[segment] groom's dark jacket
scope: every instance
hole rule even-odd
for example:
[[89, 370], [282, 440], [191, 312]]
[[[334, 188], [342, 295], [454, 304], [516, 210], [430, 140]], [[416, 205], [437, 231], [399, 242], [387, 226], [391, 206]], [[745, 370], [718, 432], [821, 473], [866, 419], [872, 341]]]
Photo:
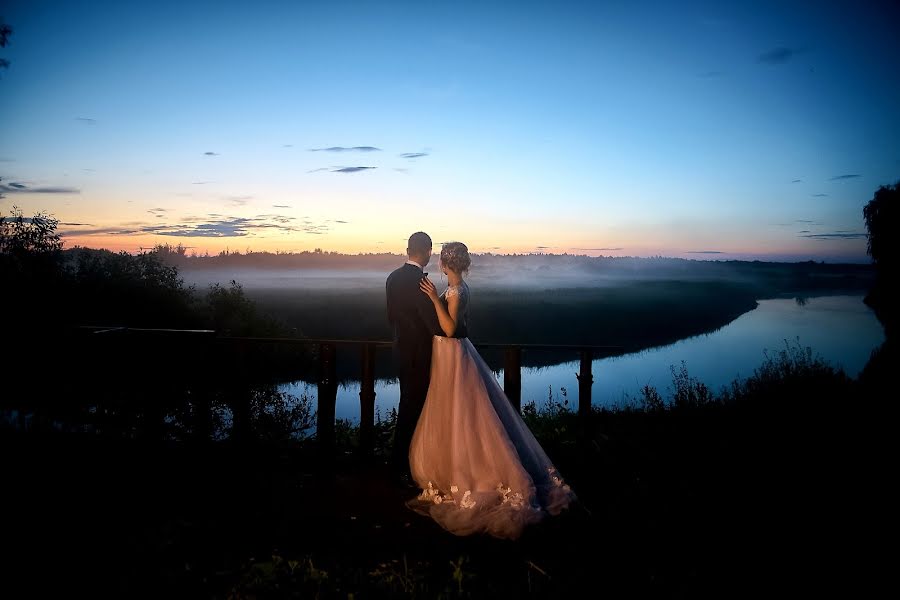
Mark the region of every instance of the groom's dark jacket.
[[394, 354], [395, 365], [403, 376], [410, 375], [427, 377], [430, 369], [433, 335], [443, 335], [432, 301], [419, 288], [419, 283], [423, 276], [422, 272], [417, 266], [407, 263], [392, 272], [388, 277], [386, 283], [386, 294], [388, 318], [393, 330]]

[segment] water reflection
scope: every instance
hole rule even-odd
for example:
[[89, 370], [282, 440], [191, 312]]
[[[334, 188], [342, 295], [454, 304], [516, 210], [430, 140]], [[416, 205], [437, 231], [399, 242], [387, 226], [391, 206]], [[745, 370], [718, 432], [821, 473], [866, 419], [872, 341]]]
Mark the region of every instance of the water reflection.
[[[715, 332], [682, 340], [672, 344], [618, 357], [600, 359], [593, 362], [594, 384], [592, 388], [593, 405], [613, 407], [637, 397], [641, 386], [655, 386], [664, 398], [668, 397], [672, 378], [670, 367], [685, 362], [690, 375], [702, 381], [715, 392], [735, 379], [750, 376], [762, 363], [767, 352], [771, 355], [784, 348], [786, 343], [806, 345], [832, 365], [841, 367], [851, 378], [859, 375], [872, 351], [884, 341], [883, 329], [872, 312], [857, 294], [761, 300], [758, 307]], [[568, 399], [572, 407], [577, 400], [577, 360], [549, 367], [522, 370], [522, 401], [544, 404], [551, 395], [556, 402]], [[359, 382], [340, 386], [337, 394], [336, 417], [359, 421]], [[398, 405], [399, 390], [396, 380], [378, 380], [376, 384], [376, 410], [382, 416]], [[299, 396], [309, 384], [305, 382], [281, 384], [280, 389]], [[503, 375], [501, 371], [496, 374], [502, 386]], [[315, 386], [307, 390], [314, 395]]]

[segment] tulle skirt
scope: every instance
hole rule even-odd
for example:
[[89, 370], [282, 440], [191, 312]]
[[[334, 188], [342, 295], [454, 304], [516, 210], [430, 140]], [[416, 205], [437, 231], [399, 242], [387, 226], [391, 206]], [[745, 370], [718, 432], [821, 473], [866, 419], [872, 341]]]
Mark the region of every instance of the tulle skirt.
[[517, 539], [527, 525], [537, 522], [549, 514], [556, 515], [574, 500], [574, 494], [564, 482], [531, 432], [507, 398], [488, 367], [469, 340], [434, 336], [429, 391], [410, 446], [410, 466], [413, 477], [423, 492], [408, 503], [411, 508], [432, 518], [445, 529], [456, 535], [468, 535], [481, 532], [502, 538]]

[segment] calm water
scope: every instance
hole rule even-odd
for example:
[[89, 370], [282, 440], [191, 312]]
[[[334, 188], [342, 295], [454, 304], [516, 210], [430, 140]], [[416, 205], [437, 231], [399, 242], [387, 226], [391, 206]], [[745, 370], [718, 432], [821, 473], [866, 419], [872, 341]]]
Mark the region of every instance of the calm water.
[[[764, 362], [766, 350], [772, 355], [785, 348], [785, 341], [807, 347], [833, 365], [842, 367], [849, 376], [856, 377], [865, 365], [872, 350], [884, 341], [883, 329], [873, 313], [862, 301], [862, 296], [825, 296], [809, 298], [802, 304], [792, 299], [761, 300], [758, 307], [713, 333], [684, 339], [672, 344], [618, 357], [594, 360], [592, 367], [595, 381], [592, 390], [592, 404], [600, 406], [615, 406], [637, 397], [641, 387], [647, 384], [656, 387], [664, 397], [668, 396], [672, 380], [670, 366], [679, 367], [683, 360], [691, 376], [700, 380], [716, 392], [736, 378], [745, 378]], [[572, 408], [577, 405], [578, 383], [575, 374], [579, 369], [579, 363], [575, 361], [554, 366], [522, 370], [522, 402], [546, 403], [549, 394], [560, 401], [565, 399], [564, 388]], [[341, 387], [338, 391], [336, 417], [359, 421], [359, 383]], [[376, 408], [383, 414], [397, 406], [399, 391], [396, 381], [380, 380], [376, 382]], [[280, 389], [298, 395], [306, 389], [310, 395], [315, 396], [315, 386], [301, 381], [281, 385]], [[496, 376], [502, 386], [503, 374], [501, 370]]]

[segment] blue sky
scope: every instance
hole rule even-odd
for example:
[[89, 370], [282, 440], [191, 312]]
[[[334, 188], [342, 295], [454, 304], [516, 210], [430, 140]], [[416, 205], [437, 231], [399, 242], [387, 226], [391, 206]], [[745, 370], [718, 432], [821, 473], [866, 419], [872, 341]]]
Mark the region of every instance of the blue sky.
[[0, 209], [45, 210], [60, 218], [67, 243], [133, 250], [159, 243], [178, 243], [213, 252], [226, 247], [292, 251], [317, 247], [348, 252], [403, 251], [408, 234], [422, 228], [436, 240], [463, 239], [476, 251], [855, 261], [866, 260], [862, 208], [879, 186], [900, 180], [900, 45], [892, 35], [899, 12], [886, 3], [762, 2], [597, 3], [203, 2], [46, 2], [6, 1], [0, 15], [15, 31], [0, 55], [11, 63], [0, 75], [0, 175], [5, 192]]

